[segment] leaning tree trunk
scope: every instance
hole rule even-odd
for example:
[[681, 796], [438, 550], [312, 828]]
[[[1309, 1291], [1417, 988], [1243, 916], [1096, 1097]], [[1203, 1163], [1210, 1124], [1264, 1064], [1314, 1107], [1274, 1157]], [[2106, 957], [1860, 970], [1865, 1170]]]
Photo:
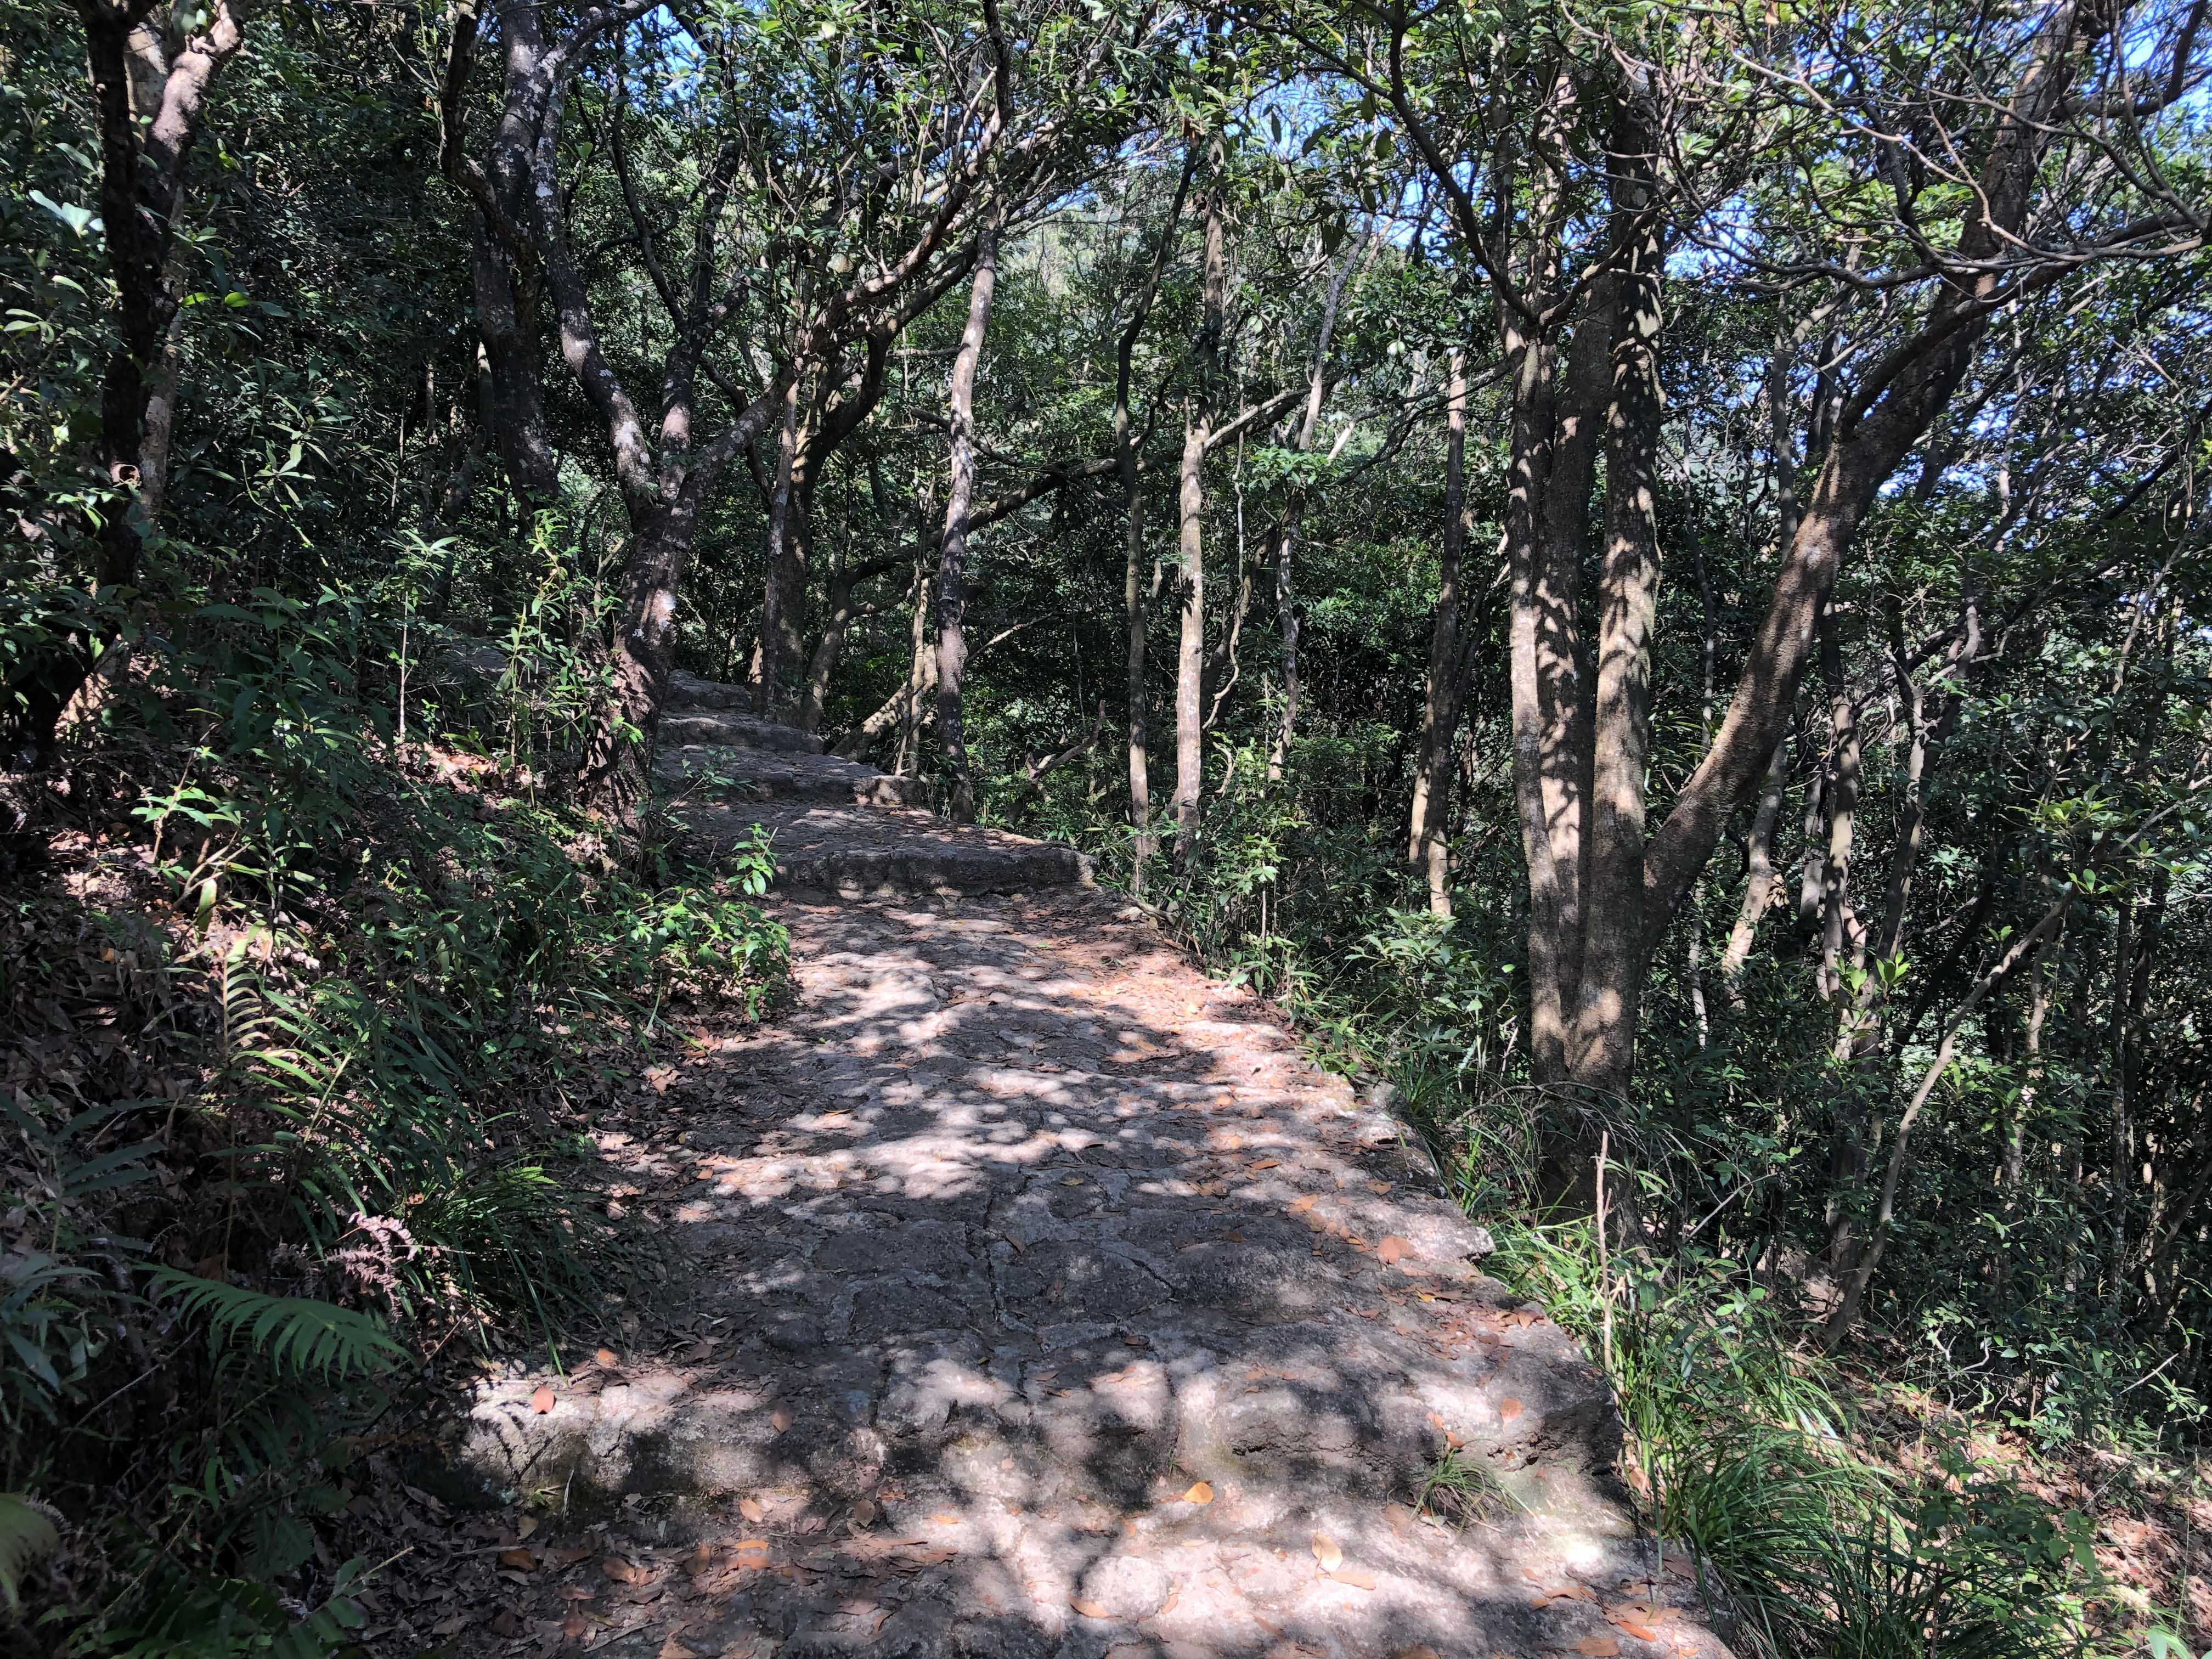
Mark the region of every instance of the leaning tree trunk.
[[972, 766], [965, 739], [963, 678], [968, 655], [964, 627], [969, 514], [974, 497], [976, 464], [974, 428], [974, 387], [994, 292], [999, 222], [995, 215], [981, 229], [968, 317], [954, 362], [950, 386], [950, 479], [939, 574], [938, 729], [952, 786], [950, 813], [957, 823], [972, 822], [975, 811]]

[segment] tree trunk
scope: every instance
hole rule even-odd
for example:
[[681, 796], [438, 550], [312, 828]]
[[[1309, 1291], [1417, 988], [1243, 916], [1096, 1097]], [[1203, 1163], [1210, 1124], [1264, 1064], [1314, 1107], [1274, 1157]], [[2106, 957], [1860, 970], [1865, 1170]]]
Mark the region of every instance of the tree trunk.
[[1611, 350], [1611, 404], [1606, 433], [1605, 553], [1600, 580], [1598, 663], [1591, 728], [1583, 939], [1569, 1067], [1578, 1091], [1593, 1098], [1625, 1096], [1631, 1079], [1643, 980], [1650, 956], [1644, 936], [1644, 877], [1646, 776], [1650, 747], [1650, 665], [1660, 580], [1656, 463], [1662, 410], [1656, 352], [1661, 327], [1662, 258], [1656, 223], [1647, 216], [1653, 192], [1653, 158], [1635, 97], [1622, 97], [1612, 161], [1615, 213], [1636, 228], [1619, 289]]
[[795, 374], [786, 391], [777, 447], [777, 463], [769, 504], [768, 540], [754, 707], [756, 717], [773, 720], [778, 684], [787, 654], [783, 647], [788, 628], [784, 612], [791, 596], [789, 535], [793, 469], [796, 449], [799, 383]]
[[1745, 892], [1722, 960], [1723, 994], [1731, 1010], [1741, 1013], [1746, 1006], [1741, 985], [1758, 927], [1780, 885], [1774, 857], [1779, 817], [1790, 770], [1790, 745], [1786, 736], [1774, 749], [1750, 830]]
[[1122, 489], [1125, 553], [1124, 620], [1127, 641], [1126, 682], [1127, 763], [1133, 842], [1132, 892], [1143, 894], [1147, 866], [1155, 851], [1151, 815], [1148, 747], [1147, 600], [1142, 489], [1131, 405], [1134, 351], [1156, 297], [1162, 272], [1173, 247], [1182, 210], [1200, 156], [1197, 146], [1187, 147], [1182, 171], [1144, 283], [1117, 345], [1116, 397], [1113, 416], [1115, 453]]
[[1194, 867], [1200, 830], [1203, 773], [1205, 568], [1202, 471], [1208, 443], [1208, 424], [1221, 393], [1222, 358], [1226, 325], [1225, 149], [1223, 136], [1217, 129], [1207, 139], [1208, 179], [1204, 208], [1200, 331], [1197, 351], [1203, 392], [1195, 413], [1186, 405], [1184, 444], [1178, 476], [1181, 619], [1176, 698], [1177, 770], [1174, 800], [1177, 830], [1175, 859], [1177, 871], [1187, 873]]
[[1450, 915], [1447, 830], [1449, 785], [1454, 767], [1453, 738], [1459, 721], [1464, 683], [1462, 650], [1462, 562], [1466, 528], [1464, 453], [1468, 393], [1463, 349], [1451, 354], [1447, 412], [1448, 434], [1439, 590], [1432, 622], [1409, 833], [1408, 861], [1427, 870], [1431, 911], [1443, 917]]
[[619, 824], [631, 825], [649, 790], [659, 720], [670, 672], [674, 618], [694, 524], [684, 511], [646, 508], [634, 514], [631, 547], [625, 562], [623, 601], [612, 661], [613, 682], [611, 698], [589, 739], [577, 779], [581, 803]]
[[[1289, 505], [1273, 535], [1273, 556], [1269, 562], [1275, 574], [1275, 598], [1284, 688], [1280, 720], [1268, 757], [1269, 781], [1279, 781], [1290, 745], [1294, 738], [1300, 702], [1299, 628], [1294, 575], [1296, 548], [1303, 518], [1305, 489], [1301, 485], [1292, 489]], [[1306, 454], [1313, 448], [1324, 393], [1328, 356], [1344, 289], [1359, 256], [1348, 250], [1344, 261], [1333, 275], [1317, 331], [1309, 380], [1307, 407], [1297, 436], [1297, 451]]]
[[1181, 617], [1176, 693], [1176, 772], [1174, 805], [1176, 823], [1176, 864], [1180, 872], [1191, 869], [1200, 826], [1203, 744], [1203, 691], [1205, 588], [1202, 471], [1206, 446], [1203, 417], [1193, 422], [1186, 413], [1186, 433], [1178, 474]]
[[939, 640], [937, 655], [939, 736], [951, 781], [951, 815], [957, 823], [972, 822], [975, 811], [974, 779], [965, 738], [963, 698], [967, 649], [964, 626], [969, 512], [973, 502], [975, 476], [974, 387], [994, 292], [999, 222], [995, 215], [981, 229], [968, 317], [954, 362], [950, 385], [950, 477], [938, 583]]

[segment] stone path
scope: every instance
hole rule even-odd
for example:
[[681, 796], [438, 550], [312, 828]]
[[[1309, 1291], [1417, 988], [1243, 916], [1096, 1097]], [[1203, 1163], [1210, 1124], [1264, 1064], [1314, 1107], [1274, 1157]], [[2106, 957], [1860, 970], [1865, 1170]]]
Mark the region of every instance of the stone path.
[[1199, 975], [1141, 913], [1041, 863], [1022, 843], [880, 811], [877, 842], [935, 836], [966, 859], [964, 894], [840, 901], [833, 868], [775, 902], [793, 936], [799, 998], [780, 1025], [716, 1037], [646, 1085], [624, 1124], [599, 1136], [615, 1197], [661, 1231], [686, 1279], [677, 1297], [567, 1376], [516, 1370], [485, 1381], [446, 1448], [445, 1498], [415, 1494], [481, 1545], [433, 1550], [446, 1614], [425, 1631], [411, 1623], [406, 1568], [375, 1607], [379, 1653], [444, 1640], [458, 1655], [888, 1656], [1111, 1659], [1491, 1659], [1492, 1655], [1719, 1656], [1680, 1562], [1636, 1540], [1610, 1474], [1620, 1437], [1606, 1383], [1561, 1330], [1480, 1271], [1490, 1241], [1447, 1203], [1393, 1122], [1309, 1064], [1262, 1006]]

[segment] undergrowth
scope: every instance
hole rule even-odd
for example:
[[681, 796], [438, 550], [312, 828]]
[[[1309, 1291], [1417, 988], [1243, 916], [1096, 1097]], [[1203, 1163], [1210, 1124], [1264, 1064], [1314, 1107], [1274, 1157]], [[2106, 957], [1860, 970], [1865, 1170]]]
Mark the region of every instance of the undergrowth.
[[337, 591], [305, 602], [269, 592], [136, 619], [137, 653], [103, 706], [76, 711], [66, 767], [14, 781], [17, 857], [0, 921], [0, 1631], [56, 1655], [314, 1655], [360, 1621], [348, 1591], [376, 1562], [346, 1553], [343, 1525], [367, 1449], [392, 1443], [410, 1401], [488, 1349], [547, 1344], [661, 1271], [648, 1235], [624, 1231], [590, 1188], [592, 1110], [665, 1039], [675, 1005], [716, 1004], [757, 1018], [785, 974], [786, 938], [755, 904], [769, 870], [763, 844], [688, 882], [623, 849], [541, 792], [549, 753], [593, 672], [549, 633], [516, 635], [500, 673], [471, 680], [410, 613]]

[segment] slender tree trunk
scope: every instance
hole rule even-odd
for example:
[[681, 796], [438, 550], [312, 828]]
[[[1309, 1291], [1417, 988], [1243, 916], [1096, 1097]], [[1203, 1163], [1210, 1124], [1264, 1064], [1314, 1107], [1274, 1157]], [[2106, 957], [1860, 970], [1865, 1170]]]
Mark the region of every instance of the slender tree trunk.
[[1302, 693], [1301, 662], [1301, 624], [1297, 601], [1295, 561], [1302, 523], [1303, 499], [1294, 500], [1278, 530], [1274, 560], [1276, 616], [1283, 682], [1281, 713], [1268, 760], [1268, 777], [1271, 783], [1281, 781], [1299, 718]]
[[1198, 410], [1185, 410], [1185, 436], [1178, 477], [1181, 619], [1176, 698], [1177, 770], [1174, 800], [1177, 830], [1175, 864], [1185, 873], [1194, 867], [1200, 830], [1203, 774], [1205, 568], [1202, 471], [1208, 444], [1208, 425], [1221, 392], [1222, 358], [1226, 325], [1225, 149], [1223, 136], [1218, 130], [1207, 140], [1201, 287], [1201, 331], [1198, 346], [1203, 393]]
[[763, 720], [774, 717], [780, 672], [785, 656], [782, 644], [787, 629], [783, 613], [791, 589], [787, 570], [790, 560], [788, 532], [800, 389], [795, 374], [787, 389], [778, 439], [777, 464], [769, 505], [768, 544], [754, 700], [754, 714]]
[[1441, 916], [1449, 916], [1448, 814], [1449, 786], [1454, 766], [1454, 738], [1459, 720], [1464, 684], [1462, 641], [1462, 564], [1466, 528], [1464, 456], [1468, 395], [1464, 350], [1455, 349], [1450, 357], [1444, 504], [1438, 597], [1432, 621], [1409, 832], [1408, 861], [1427, 869], [1431, 911]]
[[[1271, 783], [1281, 780], [1287, 752], [1295, 735], [1301, 692], [1299, 655], [1300, 629], [1296, 596], [1295, 557], [1304, 506], [1304, 489], [1294, 489], [1286, 510], [1275, 532], [1272, 567], [1275, 574], [1275, 600], [1284, 685], [1283, 702], [1278, 730], [1270, 750], [1267, 775]], [[1328, 357], [1344, 289], [1358, 256], [1349, 251], [1332, 276], [1318, 327], [1309, 380], [1307, 408], [1297, 434], [1297, 448], [1300, 453], [1310, 453], [1315, 441], [1325, 387]]]
[[1741, 1013], [1746, 1005], [1741, 986], [1758, 928], [1780, 884], [1774, 859], [1779, 817], [1790, 769], [1790, 745], [1786, 736], [1775, 748], [1750, 828], [1745, 892], [1722, 960], [1723, 995], [1732, 1011]]
[[1182, 208], [1200, 155], [1195, 144], [1186, 149], [1183, 167], [1146, 275], [1117, 346], [1116, 398], [1113, 416], [1115, 452], [1122, 491], [1125, 557], [1124, 620], [1127, 642], [1126, 683], [1127, 764], [1133, 843], [1132, 891], [1140, 896], [1145, 890], [1146, 869], [1155, 851], [1151, 811], [1148, 749], [1147, 592], [1142, 488], [1131, 406], [1134, 351], [1154, 301], [1163, 270], [1174, 245]]
[[1178, 473], [1181, 615], [1176, 699], [1176, 774], [1174, 803], [1176, 828], [1176, 861], [1178, 871], [1189, 871], [1195, 854], [1201, 814], [1205, 586], [1202, 471], [1206, 446], [1203, 417], [1193, 421], [1186, 411], [1186, 434]]
[[976, 466], [974, 426], [974, 388], [994, 292], [999, 222], [995, 214], [980, 231], [968, 317], [954, 362], [950, 386], [950, 477], [938, 583], [939, 642], [937, 653], [939, 733], [952, 787], [950, 813], [957, 823], [972, 822], [975, 813], [975, 787], [964, 728], [963, 679], [967, 657], [964, 623], [969, 513], [973, 502]]

